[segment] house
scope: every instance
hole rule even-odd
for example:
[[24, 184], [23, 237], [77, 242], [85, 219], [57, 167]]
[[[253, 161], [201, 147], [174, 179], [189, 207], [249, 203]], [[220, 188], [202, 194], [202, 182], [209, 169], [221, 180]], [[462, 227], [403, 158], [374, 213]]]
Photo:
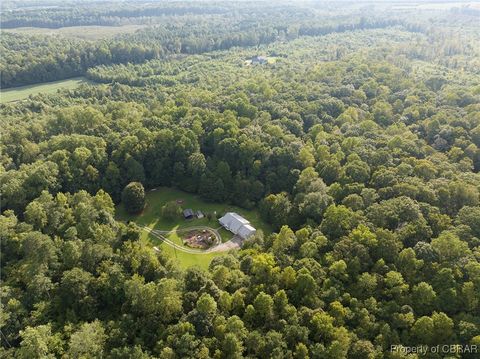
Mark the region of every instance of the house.
[[252, 227], [249, 221], [236, 213], [232, 212], [229, 212], [219, 219], [220, 224], [226, 229], [244, 239], [248, 238], [256, 233], [256, 228]]
[[194, 218], [194, 213], [192, 209], [185, 209], [183, 212], [184, 219], [190, 219]]
[[198, 210], [196, 212], [196, 217], [199, 219], [204, 218], [204, 213], [203, 215], [202, 211]]
[[246, 224], [239, 228], [237, 235], [244, 239], [249, 237], [255, 234], [256, 233], [256, 229], [249, 224]]
[[262, 56], [257, 55], [252, 57], [251, 62], [252, 65], [259, 64], [263, 65], [268, 63], [268, 61], [267, 57], [263, 56]]

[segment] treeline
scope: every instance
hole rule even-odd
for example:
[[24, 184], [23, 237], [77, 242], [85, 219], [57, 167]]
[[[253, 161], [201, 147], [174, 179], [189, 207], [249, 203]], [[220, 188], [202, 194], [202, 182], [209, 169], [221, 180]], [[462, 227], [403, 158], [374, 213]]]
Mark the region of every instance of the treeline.
[[[9, 358], [231, 358], [310, 358], [314, 359], [403, 358], [392, 346], [480, 345], [480, 224], [480, 75], [442, 67], [431, 61], [410, 61], [403, 51], [425, 36], [395, 29], [346, 32], [321, 39], [306, 38], [258, 49], [284, 55], [274, 66], [240, 66], [248, 51], [238, 48], [222, 54], [99, 68], [99, 75], [145, 82], [143, 88], [119, 84], [88, 86], [1, 106], [0, 162], [2, 285], [1, 356]], [[138, 227], [115, 220], [115, 206], [125, 185], [140, 181], [147, 189], [167, 185], [200, 195], [205, 199], [257, 209], [277, 232], [267, 236], [260, 232], [244, 243], [242, 250], [214, 258], [207, 271], [196, 268], [182, 270], [162, 250], [154, 251], [140, 236]], [[165, 75], [172, 85], [155, 82], [155, 76]], [[474, 359], [478, 353], [449, 353]]]
[[309, 24], [302, 25], [298, 30], [298, 36], [315, 36], [324, 35], [335, 32], [342, 32], [360, 30], [369, 29], [384, 28], [401, 25], [406, 26], [410, 30], [414, 29], [404, 21], [397, 19], [368, 19], [362, 16], [357, 22], [349, 23], [344, 23], [327, 25]]
[[126, 37], [145, 43], [160, 41], [169, 49], [175, 49], [177, 53], [194, 54], [229, 49], [233, 47], [248, 47], [269, 44], [275, 41], [284, 41], [293, 40], [301, 36], [317, 36], [340, 32], [368, 29], [381, 29], [404, 24], [403, 21], [397, 20], [368, 19], [364, 18], [354, 21], [326, 24], [320, 26], [293, 22], [287, 26], [278, 24], [271, 18], [264, 21], [260, 21], [254, 26], [250, 23], [238, 23], [228, 24], [223, 28], [221, 23], [208, 27], [203, 23], [189, 24], [188, 30], [178, 28], [178, 34], [170, 34], [159, 27], [148, 29]]
[[[398, 17], [394, 14], [343, 17], [312, 13], [302, 7], [284, 3], [274, 7], [267, 4], [248, 3], [244, 6], [228, 3], [207, 3], [201, 5], [185, 2], [162, 5], [139, 3], [134, 5], [125, 3], [119, 8], [110, 4], [89, 4], [82, 7], [73, 6], [18, 9], [9, 11], [2, 17], [3, 27], [32, 26], [50, 26], [55, 27], [89, 25], [119, 25], [116, 19], [138, 19], [141, 23], [153, 26], [128, 35], [119, 35], [113, 39], [90, 42], [58, 37], [27, 36], [3, 33], [0, 42], [2, 53], [0, 68], [2, 72], [1, 87], [5, 88], [56, 80], [83, 75], [92, 67], [100, 65], [139, 63], [152, 59], [158, 59], [170, 54], [197, 54], [239, 47], [251, 47], [293, 40], [303, 36], [316, 36], [349, 31], [403, 26], [410, 31], [426, 31], [424, 23], [412, 25], [408, 19]], [[162, 15], [161, 21], [148, 21], [148, 16]]]
[[[476, 177], [446, 177], [441, 181], [432, 180], [447, 172], [479, 171], [480, 163], [477, 134], [479, 123], [477, 108], [478, 94], [472, 89], [466, 90], [454, 85], [445, 86], [447, 79], [439, 75], [425, 78], [421, 89], [414, 85], [415, 79], [406, 80], [402, 68], [380, 63], [351, 74], [348, 69], [359, 64], [358, 60], [338, 61], [320, 68], [311, 68], [308, 62], [297, 67], [296, 75], [285, 76], [296, 61], [287, 57], [281, 67], [243, 68], [243, 77], [255, 76], [262, 81], [257, 85], [243, 81], [229, 94], [223, 93], [235, 82], [231, 76], [235, 70], [221, 67], [223, 59], [206, 59], [193, 67], [190, 57], [184, 60], [190, 78], [198, 78], [195, 82], [184, 81], [180, 66], [169, 65], [173, 80], [176, 71], [185, 95], [193, 104], [180, 99], [165, 103], [158, 109], [147, 109], [144, 105], [118, 104], [109, 100], [145, 101], [148, 89], [143, 92], [116, 85], [107, 89], [85, 89], [84, 96], [107, 102], [106, 106], [68, 106], [39, 119], [44, 132], [39, 140], [27, 126], [20, 142], [14, 135], [16, 122], [4, 136], [7, 169], [2, 180], [3, 206], [21, 211], [29, 201], [39, 194], [38, 188], [74, 192], [84, 188], [94, 193], [103, 187], [117, 202], [123, 186], [132, 181], [142, 182], [148, 187], [175, 185], [211, 200], [232, 202], [245, 207], [252, 207], [268, 194], [272, 194], [263, 205], [265, 216], [270, 222], [298, 227], [306, 218], [319, 223], [324, 209], [331, 202], [353, 201], [353, 206], [367, 205], [372, 186], [377, 193], [374, 198], [384, 200], [404, 195], [439, 208], [446, 213], [454, 213], [467, 203], [475, 203], [478, 192]], [[178, 95], [179, 88], [157, 84], [151, 93], [156, 101], [165, 102], [169, 93]], [[292, 195], [300, 185], [302, 171], [309, 167], [308, 176], [321, 178], [312, 191], [305, 183], [300, 196]], [[436, 159], [425, 145], [444, 155], [448, 164], [440, 173], [435, 167]], [[286, 83], [302, 84], [303, 97], [298, 97], [297, 90], [286, 90]], [[195, 96], [197, 86], [207, 86], [212, 94]], [[406, 162], [404, 175], [389, 166], [399, 162]], [[384, 128], [392, 128], [381, 141], [373, 138]], [[254, 124], [259, 124], [263, 130], [251, 134]], [[31, 185], [33, 173], [45, 173], [41, 176]], [[149, 68], [141, 64], [139, 71], [146, 72]], [[279, 72], [275, 79], [268, 79], [275, 71]], [[430, 101], [441, 99], [441, 105]], [[341, 84], [347, 78], [350, 85]], [[326, 89], [321, 83], [330, 83]]]
[[[1, 87], [5, 88], [56, 80], [83, 75], [92, 67], [100, 65], [139, 63], [152, 59], [161, 58], [168, 54], [196, 54], [219, 50], [224, 50], [234, 47], [248, 47], [271, 43], [278, 40], [287, 39], [291, 40], [303, 35], [317, 35], [361, 29], [383, 28], [395, 25], [396, 21], [362, 21], [357, 23], [332, 25], [313, 28], [300, 28], [295, 30], [272, 26], [268, 27], [262, 26], [254, 29], [231, 27], [219, 29], [213, 25], [206, 25], [204, 22], [190, 25], [187, 32], [181, 26], [172, 28], [164, 27], [156, 27], [141, 31], [136, 34], [124, 36], [115, 40], [91, 42], [53, 37], [28, 36], [6, 33], [2, 35], [0, 45], [4, 55], [0, 61], [0, 69], [2, 70]], [[93, 78], [95, 70], [88, 74]]]
[[209, 14], [216, 15], [224, 14], [227, 10], [225, 7], [211, 4], [203, 4], [199, 6], [191, 2], [177, 2], [166, 5], [155, 5], [150, 2], [144, 3], [140, 2], [134, 5], [127, 3], [119, 4], [115, 2], [99, 3], [97, 2], [84, 7], [76, 5], [69, 7], [38, 8], [18, 9], [4, 13], [0, 22], [1, 27], [7, 29], [11, 28], [24, 27], [57, 28], [75, 26], [89, 26], [93, 25], [102, 26], [117, 26], [129, 24], [135, 24], [160, 21], [159, 17], [194, 15], [205, 15]]
[[148, 60], [160, 57], [164, 50], [159, 46], [152, 45], [148, 47], [129, 42], [108, 41], [90, 42], [46, 36], [37, 36], [33, 37], [7, 33], [2, 33], [1, 43], [2, 56], [0, 63], [0, 69], [2, 73], [1, 82], [1, 87], [5, 88], [43, 82], [59, 80], [71, 77], [83, 75], [91, 67], [104, 64], [129, 63], [141, 63]]

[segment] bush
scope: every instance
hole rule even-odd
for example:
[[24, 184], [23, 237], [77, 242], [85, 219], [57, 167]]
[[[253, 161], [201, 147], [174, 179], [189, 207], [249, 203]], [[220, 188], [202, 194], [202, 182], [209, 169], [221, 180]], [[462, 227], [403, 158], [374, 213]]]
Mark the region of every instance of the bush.
[[161, 209], [162, 217], [168, 220], [172, 220], [176, 219], [180, 216], [182, 212], [182, 208], [174, 201], [170, 201], [165, 204]]

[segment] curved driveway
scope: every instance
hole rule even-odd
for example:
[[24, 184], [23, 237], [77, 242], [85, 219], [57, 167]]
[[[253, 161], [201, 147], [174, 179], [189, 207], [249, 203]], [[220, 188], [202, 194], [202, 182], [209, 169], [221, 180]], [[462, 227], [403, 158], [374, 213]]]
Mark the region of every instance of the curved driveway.
[[[209, 227], [201, 226], [192, 227], [171, 231], [164, 231], [152, 229], [148, 227], [144, 226], [142, 229], [168, 245], [183, 252], [191, 254], [208, 254], [214, 252], [223, 252], [231, 250], [240, 248], [241, 244], [241, 239], [236, 236], [224, 243], [221, 243], [221, 237], [218, 231]], [[178, 244], [167, 238], [166, 235], [173, 233], [189, 231], [190, 230], [202, 230], [205, 229], [211, 231], [215, 234], [217, 244], [210, 248], [206, 250], [198, 250], [186, 247]], [[155, 246], [154, 249], [159, 250]]]

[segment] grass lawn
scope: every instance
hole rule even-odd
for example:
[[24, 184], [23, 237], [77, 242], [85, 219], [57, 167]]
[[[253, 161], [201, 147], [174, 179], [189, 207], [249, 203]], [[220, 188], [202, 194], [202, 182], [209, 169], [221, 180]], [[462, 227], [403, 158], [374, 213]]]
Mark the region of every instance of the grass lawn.
[[40, 93], [50, 94], [55, 93], [60, 89], [74, 89], [82, 84], [87, 83], [92, 83], [84, 77], [78, 77], [69, 79], [45, 83], [37, 84], [5, 89], [0, 90], [0, 103], [3, 103], [25, 99], [32, 95]]
[[[195, 226], [207, 226], [218, 230], [222, 237], [222, 241], [227, 241], [232, 238], [233, 234], [223, 228], [219, 229], [220, 225], [215, 218], [210, 221], [206, 218], [200, 219], [184, 220], [182, 217], [174, 221], [164, 219], [161, 215], [161, 208], [166, 202], [180, 200], [184, 201], [181, 205], [183, 209], [190, 208], [195, 211], [200, 210], [204, 213], [215, 211], [222, 215], [226, 212], [231, 211], [237, 212], [250, 221], [255, 228], [260, 229], [266, 234], [271, 233], [271, 228], [261, 220], [258, 212], [254, 210], [247, 210], [227, 204], [206, 202], [196, 195], [169, 188], [158, 188], [158, 189], [147, 193], [146, 207], [141, 214], [132, 216], [127, 214], [122, 204], [117, 207], [117, 219], [124, 221], [133, 221], [139, 225], [143, 226], [147, 226], [153, 229], [168, 231]], [[198, 265], [206, 269], [213, 258], [222, 253], [194, 254], [186, 253], [175, 249], [168, 245], [164, 244], [158, 239], [144, 232], [141, 238], [149, 239], [151, 243], [157, 246], [162, 247], [165, 252], [178, 259], [179, 265], [185, 268], [194, 265]], [[181, 240], [177, 234], [170, 234], [168, 238], [178, 244], [183, 245]]]
[[214, 257], [222, 254], [221, 252], [200, 254], [192, 254], [183, 252], [176, 249], [160, 241], [158, 238], [151, 236], [146, 232], [142, 232], [141, 239], [150, 243], [160, 248], [161, 247], [163, 252], [165, 253], [175, 260], [181, 268], [187, 268], [195, 265], [200, 267], [207, 270], [210, 263]]

